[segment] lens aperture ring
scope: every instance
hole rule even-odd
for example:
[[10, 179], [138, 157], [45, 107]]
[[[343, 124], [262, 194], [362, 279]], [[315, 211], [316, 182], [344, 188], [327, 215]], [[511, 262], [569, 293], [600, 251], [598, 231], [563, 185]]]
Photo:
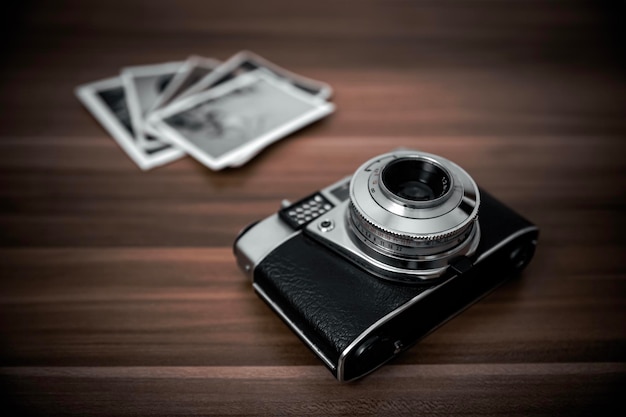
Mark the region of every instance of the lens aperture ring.
[[411, 252], [414, 252], [419, 255], [430, 252], [442, 252], [461, 242], [471, 233], [471, 229], [477, 218], [477, 212], [472, 221], [466, 223], [464, 227], [459, 229], [437, 234], [414, 235], [393, 231], [374, 223], [361, 214], [356, 206], [350, 203], [350, 219], [354, 228], [366, 239], [372, 243], [391, 251], [399, 252], [405, 255]]

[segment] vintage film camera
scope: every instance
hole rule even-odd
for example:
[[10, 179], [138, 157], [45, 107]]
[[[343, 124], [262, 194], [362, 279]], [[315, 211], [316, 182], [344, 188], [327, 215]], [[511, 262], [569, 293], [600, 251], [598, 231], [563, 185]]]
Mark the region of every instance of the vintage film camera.
[[256, 292], [324, 363], [339, 381], [354, 380], [372, 371], [414, 344], [422, 337], [483, 296], [528, 263], [533, 255], [538, 236], [537, 227], [478, 187], [471, 177], [459, 166], [444, 158], [419, 151], [397, 150], [374, 158], [363, 164], [354, 174], [293, 204], [285, 204], [280, 211], [242, 231], [235, 243], [234, 250], [239, 265], [252, 281]]

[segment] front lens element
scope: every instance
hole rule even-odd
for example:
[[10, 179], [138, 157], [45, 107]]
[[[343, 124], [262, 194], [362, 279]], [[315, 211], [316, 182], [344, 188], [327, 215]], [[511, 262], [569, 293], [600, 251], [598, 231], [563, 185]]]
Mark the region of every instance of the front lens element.
[[437, 199], [445, 195], [448, 191], [450, 187], [450, 177], [442, 168], [426, 160], [411, 158], [402, 158], [393, 161], [386, 165], [381, 174], [381, 179], [385, 187], [393, 194], [400, 198], [412, 201], [419, 202], [429, 201]]

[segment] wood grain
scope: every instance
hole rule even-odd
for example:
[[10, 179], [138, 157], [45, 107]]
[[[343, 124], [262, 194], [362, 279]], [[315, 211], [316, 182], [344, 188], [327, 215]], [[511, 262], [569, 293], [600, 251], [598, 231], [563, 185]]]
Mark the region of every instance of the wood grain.
[[[110, 0], [84, 3], [72, 0], [58, 3], [32, 1], [12, 6], [2, 19], [11, 32], [0, 70], [0, 370], [1, 410], [14, 415], [93, 415], [97, 416], [204, 415], [595, 415], [625, 408], [620, 398], [626, 387], [626, 277], [624, 268], [626, 187], [626, 92], [623, 2], [372, 1], [263, 2], [232, 0], [227, 2]], [[364, 160], [397, 147], [411, 147], [443, 155], [464, 167], [480, 185], [539, 225], [542, 237], [534, 260], [521, 277], [507, 283], [385, 367], [356, 383], [341, 385], [256, 296], [235, 263], [230, 245], [243, 226], [275, 212], [283, 198], [294, 200], [352, 173]], [[213, 173], [189, 157], [150, 172], [140, 171], [72, 95], [76, 85], [115, 75], [121, 67], [180, 59], [192, 53], [224, 59], [242, 49], [250, 49], [292, 70], [332, 84], [337, 113], [275, 144], [242, 168]]]

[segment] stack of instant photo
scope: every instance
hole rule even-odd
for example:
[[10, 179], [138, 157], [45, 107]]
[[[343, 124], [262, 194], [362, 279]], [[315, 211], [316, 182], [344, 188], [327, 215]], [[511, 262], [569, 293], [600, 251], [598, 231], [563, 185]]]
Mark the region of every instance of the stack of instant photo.
[[188, 154], [213, 170], [243, 165], [268, 145], [305, 126], [331, 113], [335, 106], [327, 101], [332, 93], [330, 85], [294, 74], [250, 52], [243, 51], [222, 63], [213, 59], [191, 56], [185, 61], [124, 68], [119, 76], [79, 86], [75, 94], [140, 168], [145, 170], [168, 163]]

